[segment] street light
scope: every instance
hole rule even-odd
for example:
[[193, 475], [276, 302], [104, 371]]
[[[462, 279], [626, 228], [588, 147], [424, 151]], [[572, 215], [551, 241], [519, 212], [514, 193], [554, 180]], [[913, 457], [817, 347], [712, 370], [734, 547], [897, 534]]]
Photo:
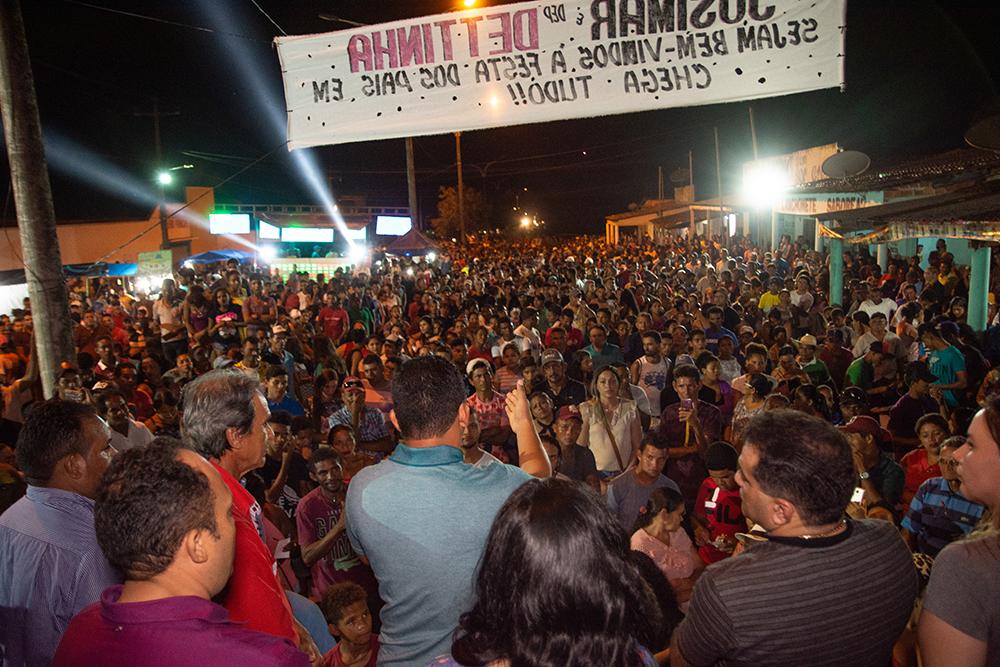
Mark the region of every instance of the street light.
[[167, 171], [162, 171], [157, 174], [157, 180], [159, 184], [164, 186], [169, 185], [173, 182], [173, 176]]
[[520, 219], [520, 223], [522, 227], [527, 227], [531, 224], [531, 220], [529, 216], [525, 215]]
[[159, 223], [161, 230], [161, 250], [167, 250], [171, 248], [169, 239], [165, 195], [165, 186], [172, 184], [173, 180], [172, 172], [178, 170], [193, 169], [195, 165], [187, 164], [183, 164], [158, 171], [156, 176], [156, 180], [159, 186]]
[[778, 244], [777, 239], [778, 233], [777, 214], [775, 206], [790, 186], [788, 175], [774, 164], [758, 163], [745, 176], [743, 187], [743, 194], [753, 207], [759, 209], [770, 209], [771, 215], [771, 249], [775, 250]]

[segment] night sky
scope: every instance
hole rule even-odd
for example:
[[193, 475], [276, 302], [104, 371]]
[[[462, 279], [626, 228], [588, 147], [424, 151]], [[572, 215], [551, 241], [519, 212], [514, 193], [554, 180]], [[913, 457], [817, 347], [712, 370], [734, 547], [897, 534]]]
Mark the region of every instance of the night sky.
[[[271, 120], [262, 100], [284, 109], [278, 60], [270, 41], [280, 32], [250, 0], [92, 0], [21, 0], [49, 159], [58, 220], [145, 217], [151, 207], [87, 184], [86, 172], [121, 173], [149, 183], [155, 170], [152, 118], [145, 116], [157, 102], [161, 111], [177, 113], [162, 118], [163, 163], [169, 165], [192, 163], [196, 169], [178, 173], [184, 184], [214, 186], [277, 146], [285, 139]], [[848, 3], [846, 91], [830, 90], [753, 101], [761, 156], [832, 142], [869, 153], [876, 165], [962, 146], [963, 131], [979, 111], [996, 100], [1000, 53], [996, 46], [996, 26], [1000, 24], [1000, 2], [854, 0]], [[515, 195], [549, 221], [552, 231], [599, 231], [604, 216], [656, 195], [657, 164], [669, 172], [686, 165], [688, 150], [693, 150], [698, 198], [716, 196], [712, 127], [720, 128], [724, 188], [730, 195], [738, 186], [741, 163], [752, 155], [746, 102], [467, 132], [462, 137], [466, 184], [485, 190], [495, 202], [498, 216], [506, 215]], [[365, 193], [382, 202], [406, 205], [404, 141], [387, 140], [314, 149], [324, 170], [333, 176], [335, 194]], [[458, 2], [382, 0], [333, 1], [256, 0], [272, 19], [291, 36], [348, 28], [318, 18], [324, 13], [363, 23], [375, 23], [448, 11]], [[216, 201], [250, 203], [317, 203], [302, 183], [284, 147], [217, 190]], [[454, 185], [454, 139], [448, 135], [415, 139], [421, 208], [431, 210], [439, 185]], [[261, 84], [252, 86], [236, 69], [240, 58], [249, 59]], [[53, 149], [77, 159], [77, 170], [54, 164]], [[9, 178], [5, 151], [0, 159], [0, 186], [7, 193]], [[11, 203], [0, 217], [13, 218]]]

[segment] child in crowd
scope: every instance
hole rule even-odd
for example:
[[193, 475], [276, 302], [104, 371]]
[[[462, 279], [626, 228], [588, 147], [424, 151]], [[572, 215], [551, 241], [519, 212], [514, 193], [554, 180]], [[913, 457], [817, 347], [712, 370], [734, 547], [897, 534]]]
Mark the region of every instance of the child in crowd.
[[331, 633], [339, 639], [338, 644], [324, 656], [324, 667], [376, 667], [379, 645], [377, 634], [372, 632], [372, 617], [367, 604], [367, 594], [361, 586], [351, 582], [332, 585], [323, 596], [321, 607]]

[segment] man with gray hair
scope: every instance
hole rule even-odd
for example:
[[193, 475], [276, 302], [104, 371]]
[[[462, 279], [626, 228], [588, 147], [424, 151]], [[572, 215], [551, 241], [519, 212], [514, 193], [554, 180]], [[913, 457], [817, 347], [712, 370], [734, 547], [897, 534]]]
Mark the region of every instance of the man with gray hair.
[[230, 370], [217, 370], [205, 374], [185, 386], [183, 396], [182, 434], [187, 446], [206, 458], [220, 474], [233, 496], [232, 511], [236, 527], [236, 545], [232, 576], [220, 602], [227, 608], [233, 620], [245, 622], [248, 628], [287, 638], [302, 645], [287, 598], [275, 575], [275, 563], [263, 540], [262, 508], [238, 481], [246, 474], [264, 464], [267, 421], [270, 413], [259, 383], [241, 372]]

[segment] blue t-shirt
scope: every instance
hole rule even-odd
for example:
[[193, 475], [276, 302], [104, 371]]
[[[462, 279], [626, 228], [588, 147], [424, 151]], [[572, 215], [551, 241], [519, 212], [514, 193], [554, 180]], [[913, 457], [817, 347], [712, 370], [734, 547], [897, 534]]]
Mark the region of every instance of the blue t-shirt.
[[450, 446], [412, 448], [400, 443], [390, 458], [362, 470], [351, 480], [346, 497], [347, 532], [355, 553], [367, 557], [378, 581], [380, 597], [386, 602], [381, 612], [379, 667], [422, 665], [450, 651], [452, 636], [461, 614], [471, 607], [477, 567], [490, 529], [497, 512], [512, 492], [532, 477], [518, 468], [499, 463], [481, 469], [464, 463], [461, 450]]
[[304, 416], [305, 412], [303, 407], [299, 401], [293, 397], [286, 394], [281, 401], [276, 402], [268, 400], [268, 408], [272, 413], [280, 410], [289, 412], [293, 417], [298, 416]]
[[[950, 345], [942, 350], [931, 351], [928, 356], [929, 371], [938, 378], [937, 384], [952, 384], [958, 380], [957, 372], [966, 370], [964, 355], [955, 347]], [[948, 406], [953, 407], [959, 405], [960, 397], [957, 391], [949, 389], [943, 392], [943, 396]]]

